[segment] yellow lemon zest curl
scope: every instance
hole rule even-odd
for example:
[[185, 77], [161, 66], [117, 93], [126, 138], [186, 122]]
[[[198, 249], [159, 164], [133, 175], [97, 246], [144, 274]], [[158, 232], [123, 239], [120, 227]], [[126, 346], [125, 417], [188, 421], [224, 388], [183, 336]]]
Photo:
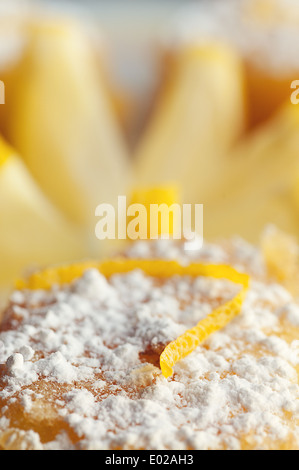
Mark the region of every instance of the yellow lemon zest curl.
[[17, 289], [49, 289], [55, 285], [61, 285], [68, 284], [77, 279], [88, 269], [97, 269], [107, 278], [116, 273], [126, 273], [135, 269], [140, 269], [148, 275], [153, 277], [168, 278], [175, 275], [196, 277], [201, 276], [206, 276], [218, 279], [226, 279], [242, 286], [238, 294], [229, 301], [215, 309], [195, 326], [167, 345], [160, 356], [160, 365], [163, 376], [167, 378], [172, 375], [175, 364], [188, 355], [213, 333], [224, 327], [235, 317], [239, 314], [249, 286], [249, 276], [245, 273], [241, 273], [228, 265], [193, 263], [183, 267], [177, 261], [159, 260], [155, 259], [151, 260], [119, 258], [96, 262], [90, 261], [72, 265], [55, 267], [34, 273], [28, 279], [17, 281]]

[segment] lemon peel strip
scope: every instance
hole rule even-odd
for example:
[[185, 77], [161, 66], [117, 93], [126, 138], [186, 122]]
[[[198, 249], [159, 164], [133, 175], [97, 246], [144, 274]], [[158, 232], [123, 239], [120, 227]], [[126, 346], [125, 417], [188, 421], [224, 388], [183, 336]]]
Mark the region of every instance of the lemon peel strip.
[[124, 273], [138, 269], [153, 277], [167, 278], [175, 275], [202, 276], [206, 276], [218, 279], [223, 278], [242, 286], [240, 292], [232, 299], [214, 310], [195, 326], [167, 345], [160, 356], [160, 367], [165, 379], [173, 375], [173, 368], [176, 363], [188, 355], [210, 335], [227, 325], [233, 318], [239, 314], [249, 286], [249, 276], [245, 273], [241, 273], [228, 265], [193, 263], [183, 267], [176, 261], [130, 259], [122, 258], [95, 262], [89, 261], [77, 264], [57, 267], [34, 273], [28, 279], [18, 281], [16, 287], [20, 289], [49, 289], [55, 285], [68, 284], [77, 279], [88, 269], [97, 269], [107, 278], [114, 274]]
[[160, 365], [162, 373], [166, 379], [173, 374], [173, 368], [176, 363], [187, 356], [199, 346], [208, 336], [226, 326], [233, 318], [239, 314], [248, 289], [249, 281], [249, 276], [243, 275], [240, 273], [235, 273], [232, 279], [226, 278], [235, 282], [238, 277], [238, 274], [240, 274], [239, 282], [244, 286], [239, 293], [232, 299], [214, 310], [202, 320], [194, 327], [188, 330], [176, 339], [167, 345], [160, 357]]
[[40, 290], [47, 290], [51, 288], [56, 285], [63, 286], [61, 285], [69, 284], [82, 276], [85, 271], [89, 269], [100, 269], [100, 262], [85, 261], [87, 262], [78, 263], [71, 265], [64, 265], [56, 266], [39, 271], [35, 272], [26, 278], [17, 280], [14, 286], [18, 289]]

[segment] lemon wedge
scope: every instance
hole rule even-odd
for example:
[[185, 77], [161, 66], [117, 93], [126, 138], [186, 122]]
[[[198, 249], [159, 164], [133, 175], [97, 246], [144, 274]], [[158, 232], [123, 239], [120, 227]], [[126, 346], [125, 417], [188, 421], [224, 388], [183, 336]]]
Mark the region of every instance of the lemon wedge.
[[29, 24], [27, 33], [28, 44], [18, 70], [18, 85], [13, 96], [13, 111], [10, 116], [8, 126], [9, 139], [25, 161], [32, 174], [48, 198], [62, 210], [72, 221], [82, 224], [94, 224], [94, 213], [97, 205], [103, 202], [114, 204], [119, 194], [125, 194], [129, 175], [129, 161], [125, 144], [114, 115], [98, 64], [87, 36], [78, 25], [70, 21], [39, 20], [39, 24]]
[[83, 248], [80, 234], [75, 227], [69, 224], [44, 196], [29, 173], [24, 163], [12, 149], [0, 137], [0, 270], [0, 285], [7, 285], [25, 269], [46, 264], [76, 259], [80, 258], [83, 254]]
[[9, 6], [7, 1], [5, 7], [1, 3], [0, 28], [0, 110], [0, 130], [1, 134], [5, 133], [7, 116], [10, 111], [10, 98], [14, 92], [16, 77], [16, 72], [22, 56], [25, 40], [24, 29], [24, 15], [19, 11], [9, 11]]
[[237, 234], [251, 242], [257, 243], [265, 226], [269, 224], [275, 224], [280, 229], [295, 235], [299, 235], [299, 219], [294, 194], [294, 178], [298, 175], [299, 129], [299, 107], [288, 102], [281, 107], [275, 116], [254, 132], [248, 135], [234, 150], [227, 161], [217, 168], [222, 172], [223, 179], [205, 201], [205, 234], [206, 238], [225, 237]]
[[298, 299], [299, 291], [299, 250], [298, 239], [294, 236], [281, 230], [271, 224], [264, 231], [261, 237], [261, 250], [267, 269], [269, 276], [283, 285]]
[[150, 186], [162, 184], [175, 183], [182, 187], [182, 203], [201, 203], [205, 192], [216, 178], [218, 162], [240, 135], [244, 127], [245, 115], [243, 69], [238, 58], [230, 48], [216, 44], [194, 46], [186, 46], [179, 52], [169, 81], [136, 151], [136, 177], [138, 184]]

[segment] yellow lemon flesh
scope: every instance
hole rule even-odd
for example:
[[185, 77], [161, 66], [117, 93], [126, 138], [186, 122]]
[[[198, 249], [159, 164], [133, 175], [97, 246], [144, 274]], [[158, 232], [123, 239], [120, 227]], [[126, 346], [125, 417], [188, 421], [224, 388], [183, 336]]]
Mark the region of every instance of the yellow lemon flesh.
[[15, 277], [19, 276], [23, 269], [55, 262], [69, 261], [80, 258], [83, 254], [83, 245], [79, 232], [71, 225], [63, 217], [44, 196], [32, 178], [23, 162], [4, 141], [0, 138], [0, 265], [0, 285], [9, 285]]
[[203, 195], [210, 186], [216, 183], [218, 162], [240, 135], [243, 129], [245, 118], [244, 91], [243, 87], [244, 83], [243, 70], [238, 58], [231, 49], [217, 44], [187, 47], [180, 52], [170, 79], [136, 151], [136, 177], [139, 184], [152, 185], [175, 183], [182, 187], [182, 202], [191, 203], [200, 203]]
[[22, 156], [35, 179], [48, 197], [74, 222], [91, 226], [94, 222], [95, 207], [102, 202], [115, 203], [117, 195], [126, 193], [129, 175], [129, 163], [124, 142], [112, 111], [103, 78], [100, 74], [91, 46], [86, 36], [76, 24], [69, 22], [53, 22], [40, 20], [39, 24], [28, 25], [28, 45], [18, 71], [18, 86], [13, 96], [14, 104], [8, 125], [9, 139]]

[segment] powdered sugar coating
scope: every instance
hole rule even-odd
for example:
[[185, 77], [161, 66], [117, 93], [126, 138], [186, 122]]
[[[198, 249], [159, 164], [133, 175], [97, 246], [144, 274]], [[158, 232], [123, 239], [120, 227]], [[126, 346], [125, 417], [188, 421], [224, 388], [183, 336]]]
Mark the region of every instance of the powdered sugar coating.
[[[199, 253], [184, 252], [183, 245], [169, 241], [133, 244], [126, 256], [155, 256], [163, 254], [165, 258], [179, 258], [186, 264], [190, 259], [201, 258], [209, 262], [229, 262], [253, 273], [250, 289], [240, 315], [224, 329], [214, 334], [191, 354], [176, 365], [174, 377], [166, 380], [161, 374], [157, 361], [161, 348], [196, 323], [218, 305], [234, 296], [239, 287], [227, 281], [206, 278], [172, 277], [163, 282], [147, 276], [139, 270], [124, 274], [115, 274], [108, 282], [97, 270], [90, 270], [68, 288], [12, 294], [16, 302], [11, 305], [13, 316], [4, 321], [0, 336], [3, 346], [0, 351], [0, 364], [13, 355], [23, 355], [22, 367], [15, 367], [12, 374], [8, 368], [1, 375], [0, 405], [5, 402], [0, 423], [0, 430], [5, 432], [12, 424], [9, 411], [17, 400], [29, 417], [40, 402], [45, 406], [45, 386], [53, 387], [52, 396], [47, 399], [57, 419], [66, 426], [48, 440], [41, 440], [37, 430], [26, 435], [27, 445], [51, 449], [90, 449], [113, 448], [180, 449], [257, 448], [278, 447], [286, 440], [290, 447], [299, 448], [299, 437], [297, 428], [299, 387], [296, 367], [299, 362], [299, 342], [295, 339], [298, 334], [299, 310], [291, 296], [283, 287], [266, 281], [261, 274], [264, 270], [258, 251], [238, 239], [229, 245], [205, 245]], [[285, 334], [290, 327], [294, 337]]]

